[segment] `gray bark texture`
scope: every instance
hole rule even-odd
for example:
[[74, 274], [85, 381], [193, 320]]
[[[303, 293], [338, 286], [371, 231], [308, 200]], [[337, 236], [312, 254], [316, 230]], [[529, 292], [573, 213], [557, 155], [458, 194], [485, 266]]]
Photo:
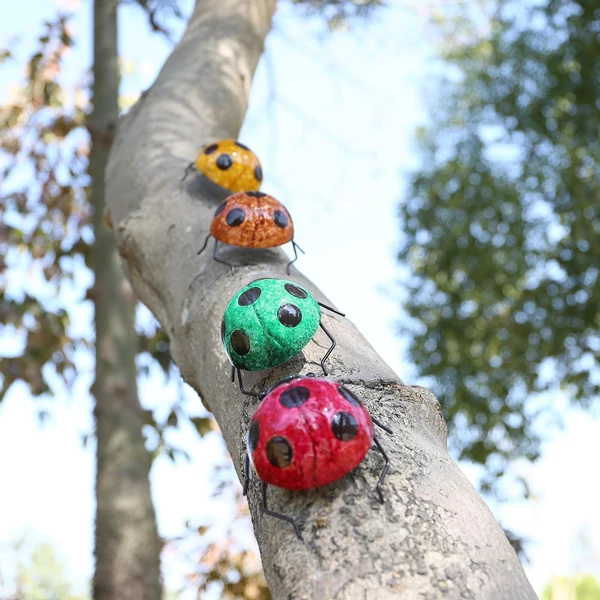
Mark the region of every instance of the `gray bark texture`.
[[[298, 540], [289, 524], [260, 513], [260, 487], [254, 478], [250, 486], [249, 502], [267, 581], [275, 600], [302, 599], [498, 599], [515, 600], [536, 598], [518, 560], [487, 506], [447, 454], [445, 425], [436, 398], [424, 388], [405, 386], [347, 319], [326, 314], [322, 319], [339, 343], [328, 363], [333, 378], [346, 384], [378, 419], [392, 427], [395, 435], [378, 435], [393, 464], [384, 487], [385, 503], [380, 505], [373, 490], [383, 463], [381, 455], [373, 451], [351, 475], [323, 488], [298, 493], [269, 487], [270, 508], [295, 517], [301, 525], [304, 540]], [[242, 477], [247, 425], [258, 401], [242, 395], [230, 381], [230, 367], [220, 341], [220, 320], [230, 298], [240, 287], [259, 277], [285, 277], [286, 255], [280, 250], [246, 251], [234, 248], [223, 249], [223, 257], [239, 265], [234, 276], [207, 253], [196, 255], [208, 231], [218, 199], [202, 192], [193, 174], [181, 181], [185, 169], [203, 144], [223, 138], [235, 138], [245, 115], [250, 85], [275, 8], [275, 0], [198, 0], [185, 34], [154, 83], [119, 126], [106, 175], [107, 200], [120, 254], [126, 263], [136, 294], [150, 307], [170, 337], [172, 355], [184, 379], [196, 389], [219, 423], [238, 473]], [[319, 370], [319, 361], [328, 345], [328, 339], [319, 331], [301, 354], [277, 369], [246, 375], [244, 384], [261, 389], [285, 375]], [[307, 288], [318, 300], [328, 303], [320, 291], [296, 270], [289, 277]]]
[[158, 535], [149, 482], [151, 461], [142, 432], [144, 417], [138, 398], [136, 375], [137, 336], [134, 321], [135, 297], [121, 267], [114, 236], [103, 220], [105, 190], [104, 175], [118, 114], [119, 80], [117, 46], [117, 0], [94, 0], [94, 61], [93, 112], [88, 123], [92, 141], [89, 170], [92, 181], [93, 220], [95, 239], [91, 259], [96, 281], [90, 293], [95, 309], [96, 359], [96, 379], [91, 389], [96, 401], [94, 411], [97, 441], [95, 548], [96, 561], [93, 586], [94, 600], [157, 600], [161, 599], [160, 557], [161, 545]]

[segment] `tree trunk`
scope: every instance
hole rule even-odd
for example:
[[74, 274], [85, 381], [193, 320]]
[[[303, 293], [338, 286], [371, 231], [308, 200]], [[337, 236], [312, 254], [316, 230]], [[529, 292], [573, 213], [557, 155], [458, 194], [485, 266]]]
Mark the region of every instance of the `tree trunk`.
[[103, 221], [104, 203], [104, 175], [118, 114], [119, 75], [117, 57], [117, 0], [96, 0], [94, 4], [94, 63], [93, 112], [88, 124], [92, 139], [89, 170], [92, 180], [93, 221], [95, 236], [92, 258], [95, 282], [91, 295], [95, 305], [96, 358], [96, 378], [92, 390], [96, 400], [95, 411], [97, 442], [96, 518], [95, 547], [96, 566], [93, 585], [95, 600], [137, 599], [159, 600], [161, 596], [160, 571], [160, 545], [150, 491], [149, 476], [151, 460], [142, 435], [143, 416], [137, 393], [136, 370], [137, 337], [134, 324], [135, 297], [121, 270], [113, 234]]
[[[393, 463], [384, 488], [385, 504], [379, 505], [372, 490], [383, 460], [373, 452], [355, 472], [329, 487], [296, 493], [270, 487], [270, 507], [298, 518], [302, 526], [304, 541], [297, 539], [289, 523], [261, 515], [257, 482], [250, 485], [249, 502], [267, 579], [274, 599], [384, 599], [391, 598], [532, 599], [536, 597], [514, 552], [485, 504], [446, 453], [446, 430], [436, 398], [424, 388], [404, 386], [347, 319], [326, 316], [326, 323], [339, 343], [329, 362], [333, 378], [342, 381], [361, 397], [372, 414], [392, 427], [395, 435], [380, 438]], [[206, 253], [199, 258], [196, 254], [208, 230], [217, 203], [194, 187], [191, 176], [179, 182], [188, 163], [195, 158], [201, 144], [236, 135], [244, 117], [250, 84], [275, 7], [275, 0], [198, 0], [184, 37], [163, 68], [157, 80], [119, 126], [107, 173], [107, 200], [121, 253], [138, 296], [149, 306], [170, 336], [172, 354], [185, 380], [196, 389], [219, 423], [240, 477], [242, 473], [247, 425], [257, 402], [242, 395], [230, 381], [230, 368], [220, 342], [220, 321], [227, 302], [241, 286], [258, 277], [285, 277], [286, 258], [281, 250], [247, 251], [229, 248], [229, 258], [247, 266], [238, 268], [235, 277]], [[246, 386], [259, 384], [261, 389], [286, 374], [319, 370], [318, 364], [327, 340], [318, 334], [302, 353], [281, 367], [246, 377]], [[296, 272], [292, 276], [319, 299], [328, 302], [310, 282]]]

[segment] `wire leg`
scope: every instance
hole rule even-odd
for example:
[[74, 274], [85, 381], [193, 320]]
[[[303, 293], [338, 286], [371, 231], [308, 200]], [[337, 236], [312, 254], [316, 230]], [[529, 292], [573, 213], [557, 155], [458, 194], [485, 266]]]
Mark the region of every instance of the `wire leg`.
[[261, 393], [253, 392], [246, 390], [243, 386], [242, 378], [240, 368], [236, 369], [238, 378], [239, 388], [242, 393], [246, 395], [255, 397], [262, 398], [262, 394]]
[[185, 170], [180, 182], [184, 181], [188, 174], [194, 170], [195, 169], [195, 165], [194, 162], [190, 162], [192, 163], [189, 163]]
[[231, 270], [232, 275], [236, 274], [235, 273], [234, 266], [230, 263], [224, 260], [217, 257], [216, 255], [218, 243], [218, 240], [215, 239], [215, 242], [213, 252], [213, 259], [218, 262], [225, 265], [229, 266]]
[[316, 302], [322, 307], [325, 308], [330, 311], [341, 316], [345, 317], [345, 314], [327, 305], [320, 302]]
[[326, 353], [321, 360], [321, 364], [324, 374], [328, 376], [328, 372], [325, 366], [325, 362], [332, 352], [336, 346], [336, 342], [332, 336], [320, 321], [320, 326], [331, 341], [332, 345]]
[[288, 275], [290, 275], [290, 266], [297, 260], [298, 256], [297, 252], [297, 248], [301, 250], [304, 253], [294, 241], [295, 240], [292, 240], [292, 244], [294, 252], [294, 258], [290, 261], [288, 263], [286, 267], [287, 276]]
[[231, 382], [234, 383], [235, 383], [235, 368], [236, 367], [232, 366], [231, 373]]
[[303, 540], [298, 526], [294, 519], [285, 515], [276, 512], [271, 510], [267, 506], [267, 484], [262, 481], [262, 507], [264, 512], [269, 515], [280, 519], [292, 524], [299, 539]]
[[248, 451], [246, 452], [245, 463], [244, 479], [243, 490], [243, 496], [247, 495], [248, 488], [250, 481], [250, 464], [249, 455]]
[[390, 461], [386, 453], [378, 440], [374, 436], [374, 442], [376, 446], [379, 451], [384, 457], [385, 463], [384, 467], [381, 473], [377, 484], [375, 489], [379, 497], [380, 502], [383, 503], [384, 501], [381, 487], [388, 472], [390, 464]]
[[393, 434], [393, 431], [386, 425], [382, 424], [379, 420], [372, 416], [371, 417], [373, 423], [385, 431], [390, 434]]
[[206, 249], [208, 242], [211, 236], [211, 234], [209, 233], [206, 238], [204, 243], [202, 247], [197, 253], [199, 255]]

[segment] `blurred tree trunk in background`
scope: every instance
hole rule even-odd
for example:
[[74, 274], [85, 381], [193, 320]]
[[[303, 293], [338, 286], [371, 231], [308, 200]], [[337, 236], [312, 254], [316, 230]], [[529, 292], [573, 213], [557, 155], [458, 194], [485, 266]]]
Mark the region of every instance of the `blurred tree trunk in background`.
[[88, 125], [92, 142], [89, 165], [92, 186], [93, 224], [95, 239], [91, 254], [95, 282], [90, 294], [95, 306], [96, 358], [96, 378], [92, 388], [96, 403], [94, 413], [96, 422], [97, 456], [95, 550], [96, 564], [93, 587], [95, 600], [115, 600], [120, 599], [159, 600], [161, 596], [160, 569], [160, 544], [150, 489], [149, 477], [151, 458], [145, 447], [142, 431], [144, 417], [138, 397], [136, 359], [138, 344], [134, 318], [136, 298], [122, 272], [112, 232], [104, 222], [104, 173], [119, 114], [119, 71], [117, 47], [117, 0], [94, 0], [94, 58], [93, 109]]

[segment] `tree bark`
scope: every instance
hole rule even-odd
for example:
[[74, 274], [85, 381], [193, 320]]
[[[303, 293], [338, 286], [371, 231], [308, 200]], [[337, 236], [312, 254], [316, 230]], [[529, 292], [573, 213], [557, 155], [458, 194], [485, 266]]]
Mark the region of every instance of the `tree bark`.
[[[424, 388], [405, 386], [347, 319], [325, 315], [324, 320], [339, 344], [329, 360], [333, 378], [346, 383], [364, 402], [372, 414], [393, 428], [394, 436], [379, 436], [393, 463], [384, 488], [385, 504], [379, 504], [373, 491], [383, 461], [373, 452], [354, 473], [325, 488], [295, 493], [270, 487], [270, 507], [297, 518], [303, 529], [303, 541], [298, 540], [289, 524], [261, 514], [259, 487], [254, 480], [250, 487], [249, 502], [268, 584], [275, 599], [357, 599], [417, 598], [532, 599], [536, 597], [514, 552], [485, 504], [446, 453], [446, 430], [436, 398]], [[107, 198], [119, 248], [138, 296], [148, 305], [170, 336], [172, 355], [185, 380], [196, 389], [219, 423], [240, 478], [242, 474], [247, 425], [257, 402], [242, 395], [229, 379], [230, 368], [220, 342], [220, 319], [230, 298], [241, 286], [258, 277], [285, 277], [286, 258], [281, 250], [247, 251], [230, 248], [223, 256], [241, 265], [234, 276], [206, 253], [199, 258], [196, 253], [209, 228], [217, 201], [200, 192], [191, 176], [181, 183], [182, 174], [203, 143], [236, 135], [244, 117], [250, 85], [275, 8], [275, 0], [198, 0], [185, 34], [154, 83], [119, 126], [107, 173]], [[301, 354], [279, 368], [246, 376], [244, 383], [262, 388], [288, 374], [320, 370], [318, 364], [328, 340], [318, 333]], [[291, 276], [319, 299], [328, 302], [308, 280], [296, 272]]]
[[119, 74], [117, 59], [117, 0], [96, 0], [94, 4], [94, 61], [93, 112], [88, 124], [92, 139], [89, 169], [92, 180], [93, 225], [96, 236], [91, 258], [96, 280], [91, 294], [95, 307], [96, 355], [96, 378], [92, 388], [96, 401], [94, 413], [96, 422], [97, 456], [95, 552], [96, 562], [93, 586], [95, 600], [137, 599], [159, 600], [161, 596], [160, 569], [160, 545], [150, 490], [149, 477], [151, 460], [142, 435], [143, 415], [138, 398], [136, 376], [137, 337], [134, 324], [135, 297], [122, 272], [113, 234], [104, 222], [104, 174], [118, 117]]

